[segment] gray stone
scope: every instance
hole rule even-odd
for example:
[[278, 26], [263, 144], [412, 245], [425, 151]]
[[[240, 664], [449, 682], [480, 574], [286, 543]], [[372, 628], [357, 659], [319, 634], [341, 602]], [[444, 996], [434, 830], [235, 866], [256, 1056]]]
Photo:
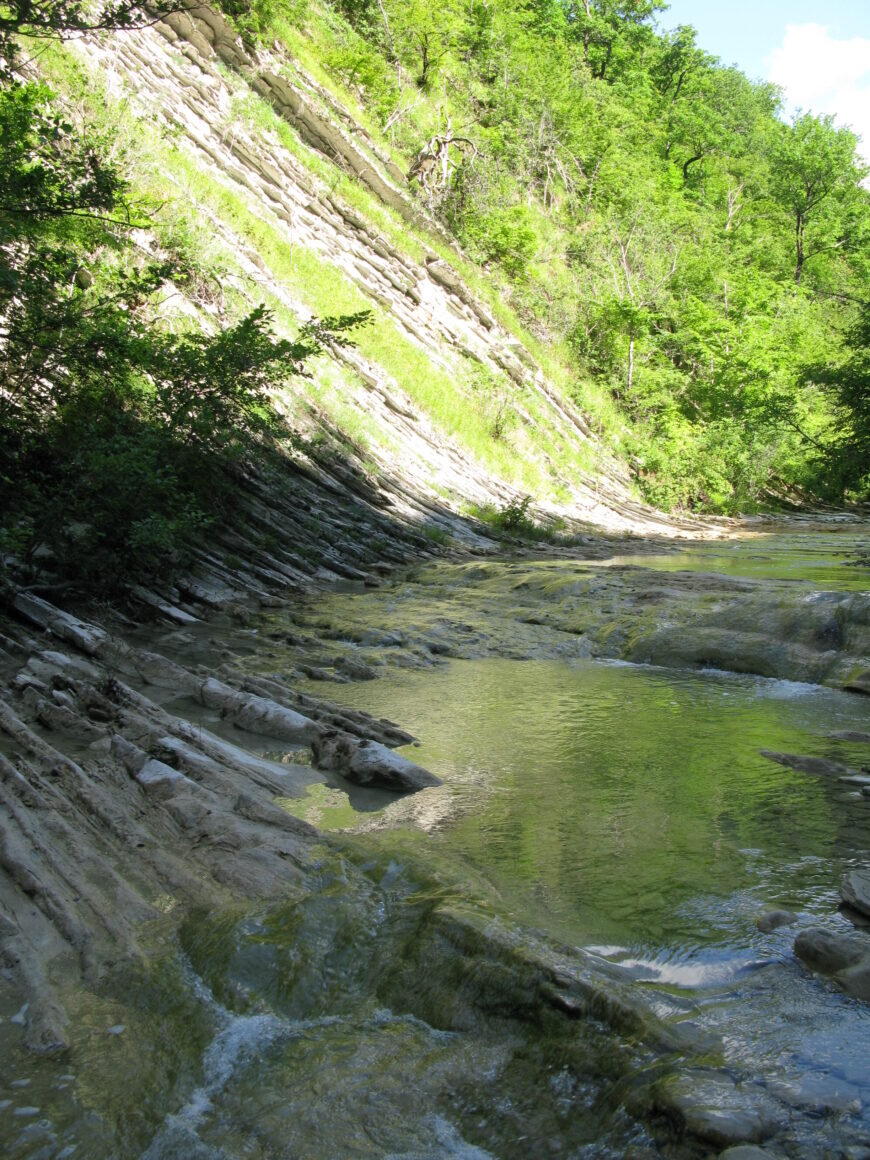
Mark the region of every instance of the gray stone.
[[842, 777], [850, 774], [849, 768], [841, 764], [827, 759], [810, 756], [791, 754], [761, 749], [760, 754], [770, 760], [798, 771], [812, 774]]
[[27, 668], [42, 677], [49, 677], [57, 673], [87, 678], [93, 682], [100, 678], [100, 670], [94, 665], [78, 657], [71, 657], [58, 651], [46, 650], [36, 656], [28, 659]]
[[870, 867], [860, 867], [848, 871], [844, 874], [840, 887], [840, 894], [843, 901], [852, 908], [870, 917]]
[[805, 1109], [814, 1114], [822, 1114], [829, 1111], [854, 1114], [861, 1111], [861, 1099], [859, 1089], [846, 1081], [833, 1076], [812, 1073], [794, 1081], [775, 1081], [768, 1084], [768, 1090], [779, 1098], [791, 1105]]
[[843, 686], [845, 690], [870, 695], [870, 670], [866, 670], [849, 679]]
[[773, 1135], [787, 1123], [787, 1115], [783, 1106], [762, 1092], [744, 1092], [724, 1073], [702, 1072], [673, 1076], [656, 1087], [656, 1101], [660, 1109], [677, 1122], [685, 1134], [719, 1149], [741, 1144], [756, 1144]]
[[138, 775], [145, 765], [148, 759], [147, 754], [141, 749], [118, 734], [114, 734], [111, 739], [110, 745], [112, 755], [122, 762], [128, 773], [132, 776]]
[[164, 797], [170, 796], [182, 787], [189, 788], [196, 788], [196, 783], [192, 781], [183, 774], [162, 762], [156, 759], [150, 758], [136, 775], [135, 779], [149, 795]]
[[140, 650], [131, 656], [131, 663], [137, 674], [147, 685], [186, 693], [190, 695], [197, 695], [202, 682], [191, 673], [162, 655], [144, 650]]
[[346, 656], [335, 658], [335, 669], [348, 676], [351, 680], [360, 681], [374, 680], [378, 677], [374, 669], [367, 664], [355, 658]]
[[108, 638], [104, 629], [84, 622], [57, 608], [41, 598], [29, 593], [19, 592], [13, 597], [12, 604], [18, 613], [31, 623], [48, 630], [56, 636], [72, 644], [88, 655], [95, 656], [99, 655], [105, 647]]
[[870, 1001], [870, 952], [864, 959], [853, 967], [848, 968], [835, 976], [837, 980], [849, 994], [866, 1002]]
[[235, 690], [222, 682], [212, 678], [201, 684], [200, 698], [206, 707], [218, 709], [226, 717], [243, 730], [301, 744], [308, 744], [322, 732], [314, 721], [271, 700]]
[[378, 786], [398, 792], [411, 792], [442, 784], [439, 778], [383, 745], [373, 741], [361, 741], [347, 734], [332, 732], [317, 739], [311, 746], [318, 768], [337, 772], [357, 784], [368, 786]]
[[729, 1148], [719, 1154], [719, 1160], [770, 1160], [771, 1153], [761, 1148], [754, 1145], [737, 1145], [737, 1146]]
[[799, 932], [794, 943], [794, 951], [799, 959], [814, 970], [832, 974], [855, 966], [865, 958], [870, 950], [870, 941], [855, 934], [834, 932], [818, 927], [812, 927]]

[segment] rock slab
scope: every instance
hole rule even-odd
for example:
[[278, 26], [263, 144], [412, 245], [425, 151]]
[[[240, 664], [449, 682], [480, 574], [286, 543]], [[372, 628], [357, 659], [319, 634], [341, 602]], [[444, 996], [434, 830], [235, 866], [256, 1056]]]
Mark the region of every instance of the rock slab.
[[840, 893], [842, 900], [849, 906], [865, 915], [870, 916], [870, 867], [864, 867], [847, 871], [841, 882]]
[[398, 792], [412, 792], [442, 784], [439, 778], [378, 742], [362, 740], [336, 731], [315, 739], [312, 745], [315, 762], [320, 769], [337, 772], [356, 784], [386, 788]]

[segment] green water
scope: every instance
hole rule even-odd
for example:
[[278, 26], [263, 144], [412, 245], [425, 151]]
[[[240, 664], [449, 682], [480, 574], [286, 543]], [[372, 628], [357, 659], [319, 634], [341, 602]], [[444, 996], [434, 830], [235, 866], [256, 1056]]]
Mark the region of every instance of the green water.
[[[321, 828], [401, 827], [425, 836], [426, 850], [467, 858], [502, 890], [524, 918], [556, 926], [561, 936], [588, 943], [631, 942], [649, 946], [719, 938], [723, 923], [735, 934], [751, 931], [760, 904], [813, 909], [821, 882], [835, 885], [844, 862], [870, 845], [870, 804], [850, 787], [787, 769], [760, 756], [761, 748], [827, 756], [846, 762], [870, 758], [870, 748], [831, 739], [826, 734], [849, 728], [870, 730], [870, 702], [813, 686], [711, 673], [700, 675], [614, 663], [482, 661], [458, 661], [434, 672], [396, 673], [362, 686], [341, 686], [333, 695], [380, 715], [402, 720], [423, 742], [403, 752], [446, 780], [444, 787], [396, 801], [383, 797], [381, 811], [353, 813], [350, 799], [337, 790], [314, 789], [313, 805]], [[726, 900], [743, 890], [751, 892], [743, 902], [717, 916], [712, 926], [687, 918], [683, 908], [702, 892]], [[376, 807], [379, 799], [372, 794], [362, 804]]]
[[[762, 749], [825, 757], [856, 770], [870, 763], [870, 745], [839, 740], [831, 735], [846, 730], [870, 733], [870, 699], [812, 685], [711, 671], [691, 672], [597, 661], [462, 659], [425, 671], [387, 671], [375, 682], [330, 688], [332, 698], [401, 722], [421, 740], [405, 754], [445, 779], [443, 787], [397, 800], [376, 793], [321, 786], [293, 809], [322, 826], [364, 835], [372, 843], [438, 864], [465, 865], [470, 879], [487, 881], [505, 914], [575, 945], [590, 947], [631, 972], [651, 1002], [664, 995], [684, 998], [698, 1026], [724, 1036], [727, 1060], [750, 1068], [764, 1083], [805, 1090], [828, 1084], [870, 1133], [870, 1037], [869, 1008], [803, 968], [791, 952], [797, 930], [818, 923], [844, 932], [853, 928], [837, 911], [839, 882], [845, 868], [870, 860], [870, 799], [835, 777], [799, 773], [762, 757]], [[697, 547], [659, 557], [613, 560], [668, 570], [711, 571], [815, 587], [819, 577], [831, 588], [859, 590], [867, 575], [851, 563], [864, 537], [804, 535]], [[392, 599], [397, 622], [430, 631], [437, 620], [409, 586]], [[792, 926], [761, 934], [754, 920], [771, 907], [790, 909], [799, 916]], [[332, 604], [331, 611], [366, 624], [366, 596]], [[505, 588], [523, 585], [521, 562], [507, 566]], [[795, 1155], [821, 1155], [819, 1141], [798, 1146]], [[443, 572], [429, 589], [441, 597], [451, 581]]]
[[862, 591], [870, 589], [870, 546], [866, 526], [845, 524], [840, 528], [834, 527], [822, 532], [815, 530], [777, 532], [697, 543], [677, 551], [632, 553], [620, 553], [602, 562], [604, 566], [637, 566], [665, 572], [685, 570], [764, 580], [785, 581], [825, 590]]

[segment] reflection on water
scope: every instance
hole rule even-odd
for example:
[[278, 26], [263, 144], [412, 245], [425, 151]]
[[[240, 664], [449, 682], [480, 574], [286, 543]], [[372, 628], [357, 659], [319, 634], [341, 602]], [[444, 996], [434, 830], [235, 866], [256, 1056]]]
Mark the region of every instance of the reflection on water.
[[797, 534], [793, 532], [765, 534], [748, 538], [702, 542], [675, 552], [623, 554], [601, 561], [602, 566], [637, 566], [667, 572], [685, 570], [759, 579], [801, 582], [824, 590], [861, 591], [870, 588], [870, 565], [866, 527], [858, 526], [851, 530], [847, 527], [834, 532]]
[[[447, 670], [386, 676], [374, 684], [339, 688], [334, 695], [372, 712], [402, 719], [424, 742], [405, 753], [446, 779], [445, 787], [392, 803], [385, 812], [391, 824], [423, 814], [438, 818], [429, 839], [468, 858], [513, 893], [517, 906], [545, 907], [548, 921], [558, 921], [561, 933], [582, 941], [671, 943], [687, 933], [681, 905], [704, 891], [729, 896], [754, 886], [758, 902], [790, 908], [830, 909], [830, 899], [819, 899], [820, 886], [835, 884], [844, 862], [870, 843], [870, 803], [845, 785], [776, 765], [759, 755], [762, 748], [825, 756], [853, 766], [862, 760], [861, 746], [828, 737], [831, 732], [870, 727], [870, 705], [862, 699], [814, 686], [712, 673], [694, 674], [614, 663], [486, 661], [453, 663]], [[719, 938], [723, 917], [710, 930], [696, 930], [697, 939]], [[755, 917], [735, 912], [730, 918], [736, 930]], [[373, 825], [367, 815], [357, 817], [362, 829]]]
[[[870, 852], [870, 800], [837, 779], [801, 773], [763, 759], [760, 748], [826, 757], [856, 768], [870, 756], [867, 746], [833, 738], [831, 733], [870, 730], [870, 700], [815, 686], [712, 672], [696, 674], [615, 663], [458, 661], [439, 671], [396, 675], [362, 686], [343, 687], [336, 695], [374, 713], [403, 721], [424, 743], [405, 752], [446, 779], [443, 787], [389, 803], [379, 814], [357, 815], [356, 828], [389, 846], [403, 840], [431, 860], [462, 861], [486, 876], [518, 919], [575, 944], [592, 945], [650, 988], [690, 996], [698, 1024], [723, 1035], [730, 1057], [775, 1076], [780, 1084], [835, 1082], [844, 1101], [870, 1106], [870, 1010], [808, 973], [791, 954], [796, 927], [816, 922], [847, 926], [836, 914], [837, 888], [843, 869]], [[762, 934], [754, 920], [767, 907], [797, 911], [798, 925]]]

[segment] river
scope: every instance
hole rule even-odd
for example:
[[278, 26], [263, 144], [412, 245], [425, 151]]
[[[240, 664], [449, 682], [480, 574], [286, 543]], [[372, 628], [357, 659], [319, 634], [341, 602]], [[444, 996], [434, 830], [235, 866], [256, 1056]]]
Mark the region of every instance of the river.
[[[569, 556], [430, 564], [376, 590], [338, 591], [278, 610], [221, 642], [251, 674], [295, 672], [307, 692], [397, 721], [419, 739], [403, 751], [444, 783], [404, 798], [314, 772], [305, 796], [280, 799], [281, 806], [325, 831], [322, 852], [297, 892], [276, 904], [191, 913], [150, 933], [156, 966], [122, 965], [109, 987], [78, 999], [74, 1074], [61, 1062], [28, 1060], [16, 1046], [21, 1013], [4, 1007], [0, 1031], [9, 1101], [0, 1105], [10, 1157], [322, 1157], [641, 1157], [715, 1154], [738, 1120], [747, 1139], [773, 1137], [770, 1155], [858, 1157], [870, 1143], [870, 1006], [801, 964], [791, 947], [802, 928], [854, 929], [837, 908], [841, 874], [870, 860], [870, 800], [856, 783], [781, 765], [761, 751], [819, 757], [856, 772], [870, 759], [870, 699], [826, 683], [699, 665], [677, 667], [626, 660], [666, 632], [686, 635], [714, 624], [811, 625], [759, 652], [755, 668], [842, 666], [830, 644], [831, 624], [840, 625], [840, 652], [861, 635], [847, 626], [868, 586], [863, 527], [813, 528], [581, 562]], [[695, 1087], [736, 1094], [718, 1145], [680, 1142], [648, 1093], [690, 1063]], [[563, 1025], [531, 995], [542, 957], [584, 984], [594, 1015]], [[790, 924], [764, 931], [755, 923], [773, 908], [794, 912]], [[298, 763], [301, 753], [262, 746], [259, 753]], [[371, 680], [345, 681], [349, 660]]]

